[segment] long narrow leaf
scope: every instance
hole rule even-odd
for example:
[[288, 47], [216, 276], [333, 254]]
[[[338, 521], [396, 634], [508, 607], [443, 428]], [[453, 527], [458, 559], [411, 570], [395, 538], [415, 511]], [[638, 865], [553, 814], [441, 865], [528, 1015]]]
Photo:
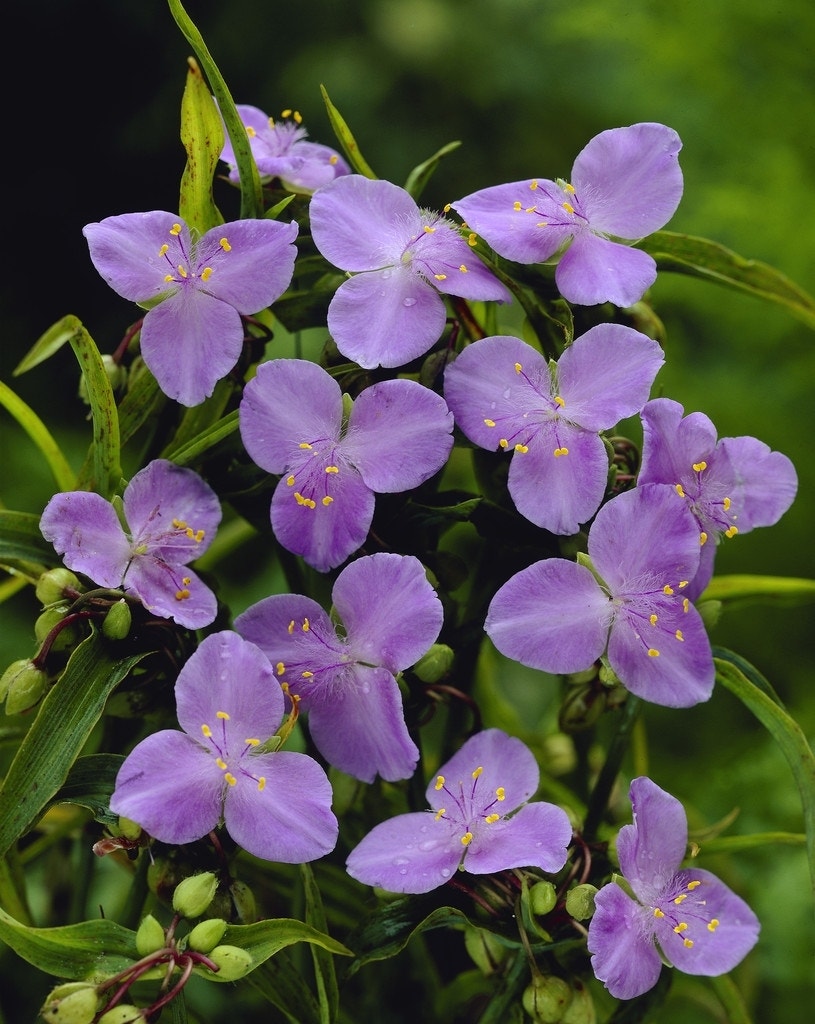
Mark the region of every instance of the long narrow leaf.
[[75, 475], [59, 446], [40, 418], [12, 389], [0, 380], [0, 402], [35, 444], [49, 467], [59, 490], [64, 491], [74, 488]]
[[374, 180], [377, 176], [360, 152], [358, 144], [345, 120], [331, 101], [325, 88], [321, 85], [321, 91], [332, 127], [353, 168], [359, 173]]

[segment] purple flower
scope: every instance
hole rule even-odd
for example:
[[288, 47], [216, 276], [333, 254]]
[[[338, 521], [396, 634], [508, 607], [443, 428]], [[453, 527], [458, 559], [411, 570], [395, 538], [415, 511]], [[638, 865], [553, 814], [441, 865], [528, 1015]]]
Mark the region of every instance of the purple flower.
[[367, 783], [378, 774], [390, 781], [409, 777], [415, 769], [419, 753], [406, 728], [401, 697], [395, 676], [421, 658], [436, 640], [443, 622], [443, 609], [419, 561], [414, 557], [382, 552], [352, 561], [337, 577], [332, 592], [333, 607], [343, 626], [340, 632], [318, 603], [302, 595], [275, 595], [258, 602], [236, 618], [236, 629], [265, 652], [288, 691], [300, 698], [300, 708], [309, 714], [309, 730], [316, 746], [331, 765]]
[[120, 588], [137, 596], [147, 609], [159, 616], [171, 618], [181, 625], [195, 630], [213, 622], [217, 612], [216, 597], [187, 565], [207, 550], [222, 516], [217, 494], [195, 473], [165, 460], [155, 460], [134, 475], [123, 494], [123, 513], [128, 532], [123, 529], [114, 506], [96, 493], [81, 491], [58, 493], [48, 503], [39, 522], [44, 537], [54, 546], [68, 568], [84, 574], [102, 587]]
[[[327, 146], [307, 141], [307, 133], [297, 112], [284, 112], [283, 117], [292, 116], [292, 120], [275, 121], [258, 108], [250, 105], [237, 105], [236, 109], [247, 130], [252, 153], [261, 176], [280, 179], [283, 186], [291, 191], [310, 193], [339, 176], [348, 174], [350, 170], [344, 159], [334, 150]], [[230, 166], [229, 180], [238, 183], [239, 177], [233, 148], [228, 138], [221, 153], [221, 159]]]
[[634, 897], [614, 882], [607, 884], [595, 895], [596, 911], [589, 925], [588, 942], [594, 973], [615, 998], [632, 999], [655, 986], [664, 961], [690, 975], [717, 976], [732, 970], [756, 943], [760, 925], [751, 908], [714, 875], [704, 869], [681, 869], [687, 846], [687, 820], [681, 803], [645, 777], [634, 778], [629, 790], [635, 821], [620, 830], [616, 846], [620, 867]]
[[487, 729], [472, 736], [444, 766], [425, 792], [431, 810], [400, 815], [376, 825], [347, 858], [347, 872], [360, 882], [398, 893], [425, 893], [447, 882], [458, 868], [476, 874], [490, 874], [515, 867], [536, 867], [551, 873], [562, 869], [573, 832], [567, 815], [561, 808], [545, 802], [527, 803], [539, 786], [539, 770], [532, 752], [519, 740], [497, 729]]
[[596, 512], [605, 494], [609, 468], [609, 456], [598, 431], [610, 428], [623, 418], [637, 413], [646, 400], [655, 377], [664, 360], [658, 343], [623, 325], [601, 324], [574, 341], [551, 368], [540, 352], [513, 336], [488, 337], [468, 346], [445, 371], [445, 397], [461, 430], [476, 445], [495, 451], [498, 447], [513, 454], [507, 487], [517, 508], [529, 521], [556, 534], [573, 534]]
[[195, 239], [182, 219], [166, 211], [117, 215], [84, 227], [93, 265], [112, 288], [124, 298], [149, 306], [141, 330], [141, 353], [163, 392], [185, 406], [196, 406], [212, 393], [216, 383], [235, 366], [242, 348], [244, 331], [240, 316], [254, 314], [272, 303], [286, 290], [292, 278], [296, 249], [297, 225], [265, 220], [240, 220], [220, 226]]
[[774, 525], [793, 503], [797, 489], [797, 476], [793, 464], [785, 455], [773, 451], [761, 441], [749, 436], [717, 439], [716, 428], [707, 416], [699, 412], [683, 417], [683, 406], [669, 399], [662, 398], [647, 402], [642, 411], [643, 433], [642, 463], [638, 479], [640, 483], [670, 484], [685, 499], [699, 526], [702, 551], [700, 570], [693, 582], [691, 594], [695, 597], [702, 592], [712, 576], [716, 542], [723, 536], [729, 538], [757, 527]]
[[651, 484], [617, 496], [600, 509], [588, 533], [588, 552], [593, 568], [556, 557], [536, 562], [509, 579], [497, 592], [491, 603], [484, 628], [499, 651], [523, 664], [556, 674], [581, 672], [589, 667], [606, 652], [610, 667], [629, 691], [651, 702], [672, 707], [687, 707], [710, 698], [714, 681], [714, 667], [709, 641], [699, 614], [684, 594], [699, 565], [698, 531], [695, 520], [671, 487]]
[[556, 283], [563, 297], [573, 303], [591, 305], [607, 301], [625, 307], [637, 302], [656, 279], [656, 264], [648, 254], [615, 240], [637, 240], [663, 227], [675, 212], [683, 191], [683, 180], [677, 157], [682, 143], [674, 130], [658, 123], [641, 123], [605, 131], [592, 139], [578, 155], [572, 169], [571, 182], [532, 179], [486, 188], [450, 204], [501, 257], [521, 263], [544, 262], [562, 252], [555, 274]]
[[279, 358], [259, 365], [256, 376], [247, 384], [240, 406], [240, 431], [248, 454], [262, 469], [282, 476], [271, 503], [271, 524], [279, 542], [321, 572], [339, 565], [365, 542], [374, 512], [374, 492], [401, 492], [418, 486], [444, 466], [452, 446], [453, 418], [442, 397], [412, 380], [386, 380], [361, 391], [345, 424], [343, 414], [343, 400], [339, 385], [324, 369], [308, 361]]
[[260, 859], [300, 864], [327, 854], [335, 847], [339, 827], [331, 810], [332, 790], [326, 774], [316, 761], [305, 754], [263, 749], [284, 717], [284, 696], [263, 653], [235, 633], [225, 631], [208, 636], [183, 667], [176, 682], [177, 717], [182, 730], [163, 730], [142, 740], [126, 758], [119, 771], [110, 804], [111, 811], [137, 822], [151, 835], [165, 843], [184, 844], [202, 838], [222, 821], [237, 844]]
[[440, 292], [474, 300], [511, 301], [509, 292], [478, 259], [455, 225], [437, 213], [420, 209], [407, 191], [387, 181], [349, 174], [316, 191], [310, 203], [310, 221], [314, 243], [326, 259], [341, 269], [354, 274], [337, 289], [328, 309], [328, 328], [341, 353], [366, 368], [402, 366], [426, 352], [442, 335], [447, 315]]

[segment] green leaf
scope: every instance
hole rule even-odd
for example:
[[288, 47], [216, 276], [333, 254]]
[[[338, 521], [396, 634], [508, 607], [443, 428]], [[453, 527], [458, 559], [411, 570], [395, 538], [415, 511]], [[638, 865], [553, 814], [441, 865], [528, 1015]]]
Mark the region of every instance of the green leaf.
[[124, 759], [124, 755], [117, 754], [99, 753], [79, 757], [70, 769], [65, 782], [48, 802], [43, 810], [57, 804], [66, 803], [78, 805], [89, 809], [97, 822], [109, 826], [115, 826], [118, 822], [118, 815], [113, 814], [109, 808], [109, 801], [115, 787], [115, 779]]
[[12, 844], [32, 826], [46, 805], [66, 782], [72, 767], [104, 709], [106, 699], [115, 687], [147, 653], [143, 652], [123, 658], [114, 657], [108, 644], [95, 632], [74, 650], [62, 675], [43, 700], [36, 717], [15, 755], [0, 789], [0, 855], [5, 854]]
[[332, 127], [353, 168], [359, 173], [371, 179], [376, 179], [377, 177], [360, 152], [358, 145], [345, 120], [331, 101], [325, 88], [322, 84], [321, 91]]
[[722, 648], [714, 648], [714, 659], [717, 681], [733, 693], [749, 708], [775, 739], [789, 764], [797, 785], [802, 805], [810, 874], [815, 894], [815, 757], [805, 735], [796, 721], [772, 698], [770, 684], [761, 685], [755, 680], [762, 679], [759, 673], [741, 658]]
[[704, 238], [666, 231], [659, 231], [638, 242], [637, 247], [649, 253], [656, 261], [660, 270], [679, 272], [709, 280], [783, 306], [794, 316], [815, 329], [815, 299], [787, 277], [769, 265], [759, 261], [745, 258], [717, 243]]
[[239, 424], [239, 410], [234, 410], [213, 424], [207, 427], [199, 434], [177, 447], [171, 448], [164, 456], [179, 465], [188, 466], [197, 462], [204, 454], [237, 431]]
[[[320, 1024], [333, 1024], [337, 1017], [339, 1008], [339, 994], [332, 953], [317, 945], [312, 943], [311, 951], [319, 999], [320, 1017]], [[309, 864], [302, 864], [300, 870], [305, 894], [306, 922], [324, 933], [327, 925], [320, 891]]]
[[240, 180], [241, 198], [240, 217], [244, 219], [261, 217], [263, 213], [263, 197], [259, 174], [250, 147], [246, 130], [239, 116], [230, 92], [198, 29], [189, 17], [179, 0], [168, 0], [169, 9], [180, 30], [192, 47], [215, 97], [234, 152]]
[[179, 213], [189, 226], [203, 233], [223, 223], [223, 218], [215, 204], [212, 189], [213, 178], [224, 143], [223, 123], [197, 62], [189, 57], [189, 68], [181, 105], [181, 139], [187, 154], [187, 162], [181, 179]]
[[408, 176], [404, 188], [414, 199], [418, 199], [438, 165], [443, 157], [455, 151], [461, 145], [461, 141], [453, 141], [440, 148], [435, 154], [412, 170]]
[[69, 341], [79, 321], [75, 316], [69, 315], [54, 324], [39, 338], [13, 371], [13, 376], [18, 376], [32, 369], [52, 356]]
[[63, 979], [99, 982], [131, 966], [139, 957], [135, 944], [135, 933], [112, 921], [102, 919], [66, 926], [50, 928], [34, 928], [23, 925], [0, 909], [0, 939], [23, 959], [47, 973]]
[[53, 547], [43, 537], [39, 529], [40, 515], [3, 509], [0, 512], [0, 561], [15, 560], [42, 563], [46, 566], [56, 564], [57, 561]]
[[248, 975], [247, 980], [267, 1001], [279, 1009], [291, 1024], [321, 1024], [320, 1008], [311, 990], [285, 951], [281, 951], [278, 955], [262, 964]]
[[131, 374], [128, 389], [119, 407], [120, 439], [122, 446], [126, 445], [147, 422], [154, 427], [157, 423], [159, 414], [167, 399], [160, 389], [156, 380], [146, 367], [142, 367], [136, 375]]
[[74, 488], [75, 475], [56, 441], [36, 413], [4, 383], [0, 380], [0, 403], [18, 423], [38, 449], [49, 467], [59, 490], [68, 491]]
[[804, 578], [782, 577], [742, 574], [715, 576], [699, 599], [700, 601], [711, 600], [734, 603], [739, 602], [757, 602], [788, 605], [799, 605], [815, 600], [815, 580]]

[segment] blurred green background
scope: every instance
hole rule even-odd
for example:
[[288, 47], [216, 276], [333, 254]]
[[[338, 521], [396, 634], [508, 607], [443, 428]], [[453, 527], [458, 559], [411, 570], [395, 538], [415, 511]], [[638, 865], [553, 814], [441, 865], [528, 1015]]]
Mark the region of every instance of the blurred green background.
[[[437, 207], [472, 190], [527, 176], [568, 176], [576, 152], [598, 131], [647, 119], [670, 124], [684, 140], [685, 196], [668, 229], [702, 235], [776, 267], [809, 291], [815, 291], [815, 6], [808, 0], [439, 0], [310, 0], [306, 3], [253, 0], [190, 0], [187, 6], [236, 98], [275, 115], [288, 106], [300, 110], [314, 140], [333, 143], [318, 85], [324, 84], [378, 175], [401, 184], [413, 166], [453, 139], [463, 144], [441, 164], [423, 199]], [[77, 373], [70, 351], [14, 382], [11, 369], [42, 332], [67, 312], [83, 320], [102, 351], [112, 351], [134, 313], [93, 271], [80, 229], [86, 222], [129, 210], [175, 209], [184, 156], [178, 137], [178, 116], [189, 50], [162, 0], [42, 0], [4, 13], [7, 52], [4, 88], [7, 148], [4, 170], [6, 269], [0, 280], [0, 379], [14, 387], [66, 441], [78, 466], [89, 437], [76, 396]], [[666, 363], [656, 385], [687, 408], [707, 412], [723, 435], [753, 434], [793, 458], [801, 480], [798, 501], [777, 527], [734, 539], [718, 555], [718, 570], [815, 577], [811, 529], [815, 512], [815, 367], [815, 334], [782, 309], [705, 282], [664, 274], [650, 296], [667, 329]], [[653, 778], [684, 800], [699, 823], [709, 823], [740, 807], [733, 831], [801, 830], [800, 810], [787, 766], [766, 735], [727, 693], [717, 692], [711, 703], [684, 713], [647, 709]], [[792, 847], [775, 847], [735, 858], [728, 876], [763, 918], [763, 939], [740, 974], [760, 1022], [799, 1021], [808, 1016], [813, 992], [813, 913], [804, 855]], [[768, 677], [811, 737], [814, 731], [812, 608], [765, 605], [728, 609], [712, 633], [713, 642], [738, 650]], [[53, 487], [29, 443], [0, 409], [3, 468], [0, 502], [7, 507], [39, 512]], [[31, 652], [34, 597], [23, 595], [0, 611], [0, 653], [3, 663]], [[693, 1001], [679, 1001], [658, 1020], [686, 1024], [713, 1019]], [[224, 189], [225, 214], [234, 196]], [[15, 53], [25, 62], [12, 73]]]

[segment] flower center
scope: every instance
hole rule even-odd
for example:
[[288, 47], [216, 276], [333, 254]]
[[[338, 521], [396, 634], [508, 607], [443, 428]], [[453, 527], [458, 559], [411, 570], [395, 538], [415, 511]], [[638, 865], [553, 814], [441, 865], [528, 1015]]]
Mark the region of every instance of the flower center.
[[471, 782], [458, 781], [457, 787], [450, 788], [445, 777], [441, 775], [437, 776], [435, 790], [446, 795], [445, 806], [440, 807], [435, 811], [434, 820], [438, 822], [442, 819], [455, 825], [460, 831], [460, 841], [464, 850], [462, 854], [462, 864], [467, 849], [476, 838], [485, 825], [489, 826], [500, 820], [502, 816], [495, 808], [506, 799], [504, 787], [499, 787], [491, 792], [484, 792], [482, 786], [479, 790], [479, 780], [483, 772], [483, 766], [478, 766], [471, 773]]
[[613, 600], [618, 609], [626, 615], [636, 637], [649, 657], [657, 659], [666, 644], [685, 642], [680, 620], [689, 610], [691, 601], [680, 592], [689, 584], [690, 580], [682, 580], [672, 584], [649, 584], [645, 581], [632, 581], [629, 585], [633, 593], [615, 595]]
[[568, 422], [561, 412], [565, 407], [565, 401], [560, 395], [552, 394], [552, 382], [548, 372], [530, 376], [519, 361], [514, 366], [515, 380], [503, 391], [503, 398], [510, 399], [513, 387], [519, 384], [524, 392], [516, 404], [525, 411], [492, 417], [484, 416], [483, 423], [490, 428], [496, 428], [499, 435], [499, 447], [504, 450], [510, 450], [523, 454], [527, 453], [531, 442], [545, 424], [548, 428], [547, 435], [552, 440], [552, 456], [558, 458], [568, 455], [569, 451], [560, 435], [561, 421]]
[[222, 771], [224, 781], [230, 788], [236, 786], [240, 777], [251, 779], [260, 792], [267, 786], [265, 777], [256, 775], [249, 770], [245, 759], [250, 752], [260, 744], [260, 740], [254, 737], [245, 739], [243, 747], [239, 753], [233, 757], [230, 753], [226, 724], [231, 718], [227, 712], [220, 710], [216, 712], [216, 724], [214, 729], [206, 723], [201, 725], [201, 732], [211, 750], [217, 767]]
[[[690, 471], [682, 481], [675, 484], [675, 489], [680, 496], [686, 499], [693, 513], [702, 524], [708, 526], [730, 539], [738, 533], [736, 523], [737, 515], [732, 509], [732, 501], [729, 496], [716, 493], [716, 482], [712, 480], [707, 461], [701, 460], [690, 467]], [[700, 533], [700, 544], [704, 545], [708, 539], [708, 532], [703, 529]]]
[[[680, 941], [684, 947], [689, 949], [708, 935], [714, 933], [720, 924], [720, 920], [710, 914], [706, 906], [704, 882], [693, 878], [680, 889], [674, 888], [663, 896], [652, 908], [654, 918], [662, 923], [659, 932], [662, 946], [669, 946], [675, 941]], [[662, 950], [670, 957], [669, 947]], [[672, 934], [678, 938], [673, 940]]]
[[336, 483], [340, 470], [337, 443], [326, 438], [299, 443], [297, 452], [291, 460], [290, 470], [286, 478], [286, 485], [291, 489], [292, 497], [300, 507], [308, 511], [316, 509], [318, 505], [328, 508], [335, 501]]
[[573, 186], [561, 179], [557, 179], [554, 190], [550, 184], [542, 184], [533, 178], [528, 187], [533, 194], [529, 205], [520, 200], [513, 201], [513, 210], [541, 218], [534, 226], [539, 227], [569, 228], [576, 232], [588, 225], [588, 219], [582, 211], [582, 206]]
[[188, 253], [184, 240], [181, 223], [175, 223], [170, 230], [170, 241], [163, 244], [157, 254], [164, 259], [169, 268], [164, 278], [165, 283], [185, 286], [197, 283], [206, 283], [212, 275], [217, 265], [233, 248], [225, 236], [217, 240], [212, 239], [198, 252], [194, 244]]

